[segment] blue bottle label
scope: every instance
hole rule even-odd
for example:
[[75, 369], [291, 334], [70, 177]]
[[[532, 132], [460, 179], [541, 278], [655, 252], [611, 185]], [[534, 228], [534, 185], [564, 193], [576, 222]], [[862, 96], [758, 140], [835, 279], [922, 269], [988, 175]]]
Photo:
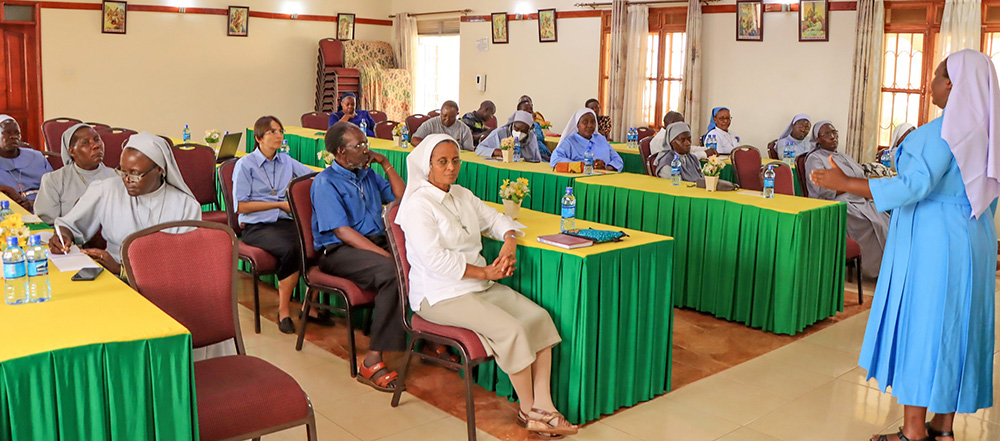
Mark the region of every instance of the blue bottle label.
[[14, 279], [24, 277], [26, 273], [25, 265], [23, 261], [19, 262], [9, 263], [3, 263], [4, 275], [4, 279]]
[[48, 275], [48, 263], [47, 259], [43, 260], [30, 262], [26, 265], [27, 269], [27, 274], [29, 277], [33, 277], [41, 275]]
[[773, 188], [774, 186], [774, 179], [768, 178], [767, 177], [764, 181], [764, 187], [767, 188]]
[[562, 218], [575, 218], [575, 206], [565, 206], [565, 204], [562, 208]]

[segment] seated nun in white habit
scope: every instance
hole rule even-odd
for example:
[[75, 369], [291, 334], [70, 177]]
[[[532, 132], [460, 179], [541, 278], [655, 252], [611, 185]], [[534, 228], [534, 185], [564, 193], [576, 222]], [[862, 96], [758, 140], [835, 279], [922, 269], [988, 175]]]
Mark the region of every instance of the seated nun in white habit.
[[[548, 312], [518, 292], [494, 281], [512, 276], [515, 269], [517, 237], [522, 235], [516, 222], [486, 204], [469, 190], [455, 184], [462, 162], [458, 144], [446, 134], [434, 134], [423, 140], [407, 157], [407, 184], [396, 220], [406, 234], [407, 259], [411, 266], [409, 273], [409, 302], [412, 310], [426, 320], [442, 325], [462, 327], [476, 333], [501, 370], [508, 374], [519, 399], [518, 424], [529, 431], [546, 435], [569, 435], [577, 433], [577, 428], [557, 411], [551, 397], [550, 382], [552, 359], [552, 348], [562, 340]], [[504, 242], [497, 258], [490, 263], [482, 255], [482, 233]]]
[[811, 120], [809, 116], [805, 114], [800, 114], [795, 116], [777, 140], [775, 144], [775, 149], [779, 157], [783, 157], [783, 153], [786, 145], [790, 144], [793, 148], [793, 157], [797, 157], [812, 150], [814, 146], [809, 136], [811, 125]]
[[[812, 198], [845, 202], [847, 209], [847, 236], [859, 243], [862, 253], [862, 273], [865, 277], [874, 278], [878, 276], [889, 226], [889, 215], [878, 210], [872, 200], [852, 193], [838, 192], [817, 186], [810, 179], [807, 183], [808, 195]], [[849, 177], [865, 179], [864, 170], [853, 158], [838, 151], [839, 134], [830, 121], [820, 121], [813, 128], [813, 141], [817, 148], [808, 153], [805, 162], [805, 176], [810, 176], [813, 170], [832, 168], [831, 161]]]
[[656, 176], [666, 179], [671, 179], [671, 163], [675, 154], [679, 156], [681, 163], [681, 181], [695, 182], [704, 177], [701, 167], [701, 160], [691, 152], [692, 136], [690, 126], [683, 122], [675, 122], [667, 127], [665, 139], [670, 139], [667, 149], [661, 151], [655, 156], [654, 163]]
[[894, 172], [896, 168], [896, 158], [898, 149], [907, 136], [917, 128], [915, 126], [907, 122], [903, 122], [895, 126], [892, 131], [891, 142], [889, 147], [890, 151], [890, 156], [892, 163], [892, 168]]
[[64, 132], [61, 138], [61, 155], [64, 167], [42, 176], [40, 187], [34, 205], [35, 213], [46, 223], [52, 225], [55, 219], [68, 213], [81, 197], [91, 183], [109, 178], [117, 178], [116, 172], [103, 164], [105, 149], [103, 141], [94, 128], [82, 122], [71, 127]]
[[702, 136], [702, 145], [708, 146], [709, 140], [709, 136], [714, 136], [717, 153], [723, 155], [730, 155], [735, 148], [740, 146], [740, 137], [731, 132], [730, 128], [732, 120], [731, 114], [729, 109], [725, 107], [717, 107], [712, 110], [711, 119], [708, 128], [708, 132]]

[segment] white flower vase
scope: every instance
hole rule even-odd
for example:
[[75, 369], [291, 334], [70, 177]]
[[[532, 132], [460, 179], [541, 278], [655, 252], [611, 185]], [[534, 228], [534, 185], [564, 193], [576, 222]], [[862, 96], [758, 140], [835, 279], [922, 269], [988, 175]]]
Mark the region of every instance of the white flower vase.
[[706, 191], [713, 192], [717, 190], [717, 186], [719, 181], [719, 176], [705, 176], [705, 181]]
[[512, 161], [513, 149], [507, 149], [505, 150], [501, 150], [502, 154], [503, 162], [506, 163], [511, 163]]
[[397, 147], [397, 148], [402, 146], [402, 140], [401, 136], [397, 135], [394, 135], [393, 138], [394, 146]]
[[518, 219], [521, 206], [521, 204], [507, 199], [503, 199], [504, 214], [513, 219]]

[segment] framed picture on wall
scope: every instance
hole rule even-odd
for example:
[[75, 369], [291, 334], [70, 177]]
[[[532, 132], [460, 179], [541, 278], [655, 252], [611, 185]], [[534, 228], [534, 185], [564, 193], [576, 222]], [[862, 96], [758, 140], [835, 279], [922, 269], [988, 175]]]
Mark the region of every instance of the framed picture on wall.
[[248, 37], [249, 7], [239, 6], [228, 6], [227, 36], [237, 36]]
[[126, 34], [127, 1], [104, 1], [102, 4], [102, 33], [121, 34]]
[[509, 42], [508, 25], [508, 17], [506, 12], [491, 13], [492, 23], [492, 44], [506, 44]]
[[829, 41], [829, 5], [827, 0], [800, 0], [798, 15], [799, 41]]
[[556, 9], [545, 9], [541, 10], [538, 10], [538, 20], [539, 42], [557, 42], [557, 34], [556, 13]]
[[763, 41], [763, 5], [761, 0], [737, 0], [736, 33], [736, 41]]
[[340, 13], [337, 17], [338, 29], [338, 39], [343, 40], [354, 40], [355, 24], [355, 14]]

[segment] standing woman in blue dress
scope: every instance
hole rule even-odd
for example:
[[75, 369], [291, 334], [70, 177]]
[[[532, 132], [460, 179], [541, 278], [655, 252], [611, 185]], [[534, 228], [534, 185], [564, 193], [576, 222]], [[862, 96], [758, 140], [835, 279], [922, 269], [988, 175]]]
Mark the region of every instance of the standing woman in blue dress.
[[[900, 404], [904, 405], [903, 426], [897, 434], [872, 436], [874, 441], [953, 440], [952, 425], [955, 413], [971, 413], [993, 406], [993, 384], [995, 265], [997, 258], [997, 238], [993, 220], [1000, 188], [1000, 135], [992, 131], [1000, 122], [1000, 89], [991, 60], [978, 51], [964, 50], [950, 55], [936, 70], [931, 85], [932, 103], [945, 110], [943, 115], [910, 133], [896, 153], [898, 177], [868, 180], [848, 177], [832, 163], [830, 169], [812, 171], [811, 179], [815, 185], [872, 198], [880, 211], [892, 211], [884, 256], [859, 361], [884, 392], [889, 386]], [[936, 415], [925, 424], [928, 409]]]

